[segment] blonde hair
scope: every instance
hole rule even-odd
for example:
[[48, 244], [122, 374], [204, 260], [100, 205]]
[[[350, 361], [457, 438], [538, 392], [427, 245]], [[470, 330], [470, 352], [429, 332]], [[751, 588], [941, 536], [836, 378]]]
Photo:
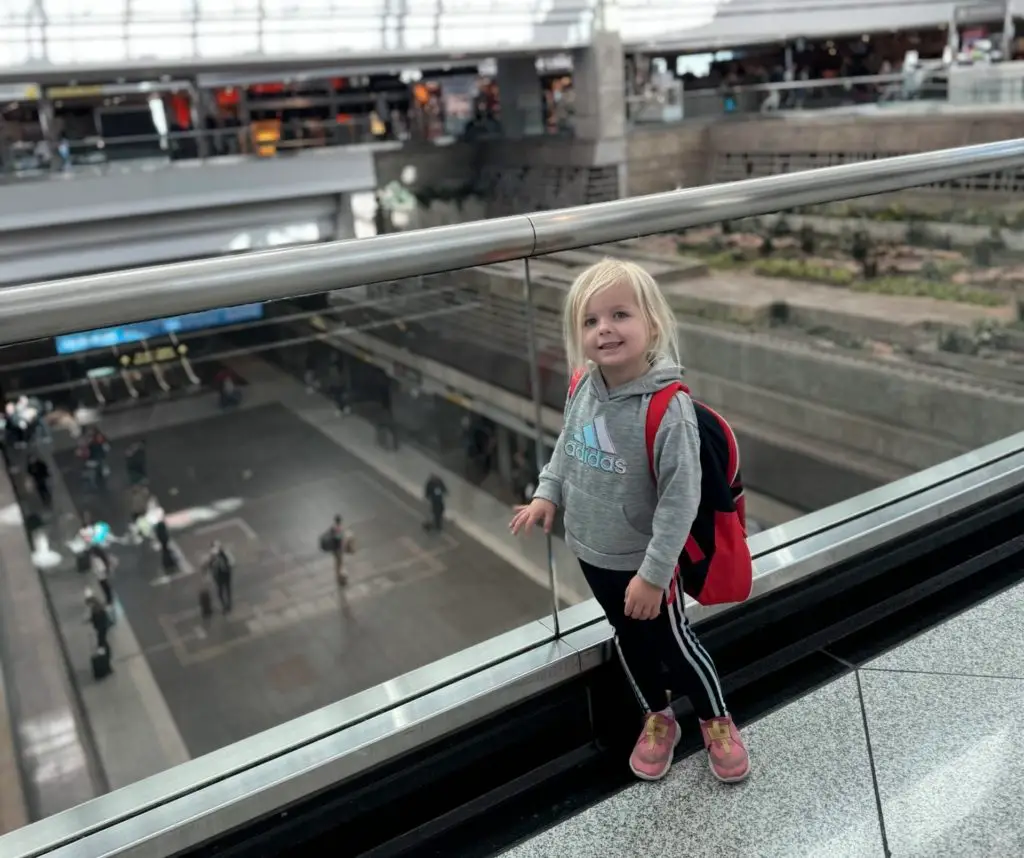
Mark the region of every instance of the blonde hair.
[[572, 284], [565, 300], [563, 315], [564, 343], [570, 370], [588, 366], [582, 343], [582, 330], [587, 307], [591, 299], [608, 288], [625, 282], [631, 287], [649, 332], [647, 359], [652, 362], [664, 357], [681, 366], [676, 319], [660, 288], [652, 276], [641, 266], [629, 261], [611, 258], [606, 258], [583, 271]]

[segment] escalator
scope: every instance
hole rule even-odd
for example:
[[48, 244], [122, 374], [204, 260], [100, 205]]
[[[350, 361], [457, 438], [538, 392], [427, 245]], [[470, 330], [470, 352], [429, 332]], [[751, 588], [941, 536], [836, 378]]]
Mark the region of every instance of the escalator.
[[[494, 715], [252, 823], [178, 854], [198, 858], [341, 853], [354, 856], [490, 856], [633, 783], [626, 764], [638, 717], [618, 666], [607, 658], [607, 632], [596, 622], [575, 631], [593, 644], [582, 652], [580, 673]], [[995, 491], [927, 524], [796, 581], [771, 592], [699, 622], [702, 642], [715, 657], [732, 710], [740, 724], [755, 719], [847, 672], [885, 650], [1024, 579], [1024, 539], [1019, 522], [1024, 511], [1024, 481], [1017, 476]], [[679, 756], [698, 751], [701, 739], [694, 728], [679, 745]], [[1015, 452], [994, 464], [1020, 469], [1022, 456]], [[810, 535], [809, 539], [836, 538], [835, 527]], [[788, 574], [784, 567], [769, 574]]]

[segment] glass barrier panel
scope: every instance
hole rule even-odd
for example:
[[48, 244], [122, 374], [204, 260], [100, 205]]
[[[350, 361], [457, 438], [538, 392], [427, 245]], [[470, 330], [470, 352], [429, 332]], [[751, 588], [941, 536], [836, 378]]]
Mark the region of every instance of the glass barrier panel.
[[[538, 320], [538, 365], [545, 407], [560, 410], [567, 390], [566, 360], [561, 341], [561, 306], [573, 281], [590, 266], [609, 256], [637, 263], [656, 279], [676, 316], [685, 384], [731, 423], [739, 445], [749, 533], [755, 533], [843, 501], [1016, 432], [1024, 421], [1024, 221], [1017, 203], [1022, 175], [981, 175], [941, 185], [774, 213], [531, 259], [533, 308]], [[556, 565], [562, 604], [589, 595], [572, 558]], [[554, 556], [563, 556], [562, 532], [556, 532]], [[589, 494], [604, 494], [597, 483]]]
[[[545, 546], [515, 539], [509, 531], [513, 505], [527, 493], [536, 441], [520, 263], [348, 289], [286, 301], [237, 307], [11, 346], [0, 350], [0, 385], [5, 400], [6, 510], [0, 531], [22, 544], [20, 575], [39, 582], [61, 639], [50, 660], [67, 661], [81, 710], [68, 726], [81, 750], [77, 778], [99, 773], [94, 789], [117, 788], [248, 737], [544, 618], [550, 627], [552, 593]], [[24, 630], [14, 647], [34, 647], [43, 627]], [[536, 625], [537, 641], [553, 633]]]
[[[686, 385], [730, 423], [739, 444], [749, 533], [794, 520], [1008, 435], [1024, 425], [1023, 220], [1018, 202], [1023, 176], [1008, 172], [857, 200], [792, 209], [519, 260], [13, 345], [0, 349], [5, 471], [0, 480], [0, 531], [5, 572], [0, 585], [0, 634], [6, 691], [12, 726], [0, 743], [25, 749], [31, 815], [40, 818], [373, 688], [393, 704], [404, 691], [395, 678], [532, 624], [540, 642], [579, 623], [590, 593], [559, 520], [550, 535], [512, 536], [512, 509], [534, 497], [541, 468], [558, 448], [571, 369], [562, 334], [562, 307], [576, 277], [608, 256], [638, 264], [657, 281], [675, 318]], [[561, 438], [598, 480], [646, 470], [645, 452], [619, 466], [626, 428], [585, 422]], [[587, 490], [616, 515], [608, 483]], [[623, 524], [643, 533], [648, 524], [622, 512]], [[420, 207], [405, 222], [426, 224], [431, 213]]]

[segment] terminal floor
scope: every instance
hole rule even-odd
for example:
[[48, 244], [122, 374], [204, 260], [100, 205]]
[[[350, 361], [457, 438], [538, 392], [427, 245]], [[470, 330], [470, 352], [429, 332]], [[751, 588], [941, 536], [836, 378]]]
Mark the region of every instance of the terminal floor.
[[679, 761], [660, 784], [638, 783], [503, 854], [507, 858], [646, 858], [653, 855], [720, 858], [950, 858], [1024, 855], [1024, 760], [1016, 749], [1024, 728], [1024, 585], [1019, 585], [865, 663], [836, 681], [745, 727], [753, 774], [744, 784], [728, 786], [713, 781], [702, 753]]
[[[440, 536], [423, 530], [426, 511], [373, 470], [282, 406], [268, 405], [146, 434], [150, 483], [169, 515], [174, 540], [185, 561], [181, 572], [167, 579], [151, 546], [116, 545], [115, 589], [191, 755], [198, 756], [543, 616], [551, 604], [548, 592], [451, 525]], [[61, 453], [57, 459], [76, 505], [110, 521], [118, 535], [128, 526], [122, 452], [135, 439], [127, 436], [113, 443], [110, 487], [101, 495], [85, 487], [72, 453]], [[236, 559], [233, 613], [203, 622], [198, 612], [199, 560], [214, 538], [228, 545]], [[355, 537], [356, 552], [345, 560], [350, 585], [340, 592], [334, 580], [331, 558], [318, 550], [318, 538], [338, 511]]]

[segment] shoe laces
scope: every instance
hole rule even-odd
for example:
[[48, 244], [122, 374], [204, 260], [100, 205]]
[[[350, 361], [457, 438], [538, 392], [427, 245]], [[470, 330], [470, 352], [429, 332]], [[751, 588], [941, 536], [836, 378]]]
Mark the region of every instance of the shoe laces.
[[643, 736], [650, 748], [654, 748], [660, 740], [666, 739], [668, 733], [668, 726], [664, 717], [660, 717], [656, 714], [651, 714], [646, 721]]
[[725, 753], [730, 753], [732, 746], [732, 734], [731, 725], [728, 721], [721, 719], [713, 719], [706, 723], [705, 730], [710, 743], [719, 745]]

